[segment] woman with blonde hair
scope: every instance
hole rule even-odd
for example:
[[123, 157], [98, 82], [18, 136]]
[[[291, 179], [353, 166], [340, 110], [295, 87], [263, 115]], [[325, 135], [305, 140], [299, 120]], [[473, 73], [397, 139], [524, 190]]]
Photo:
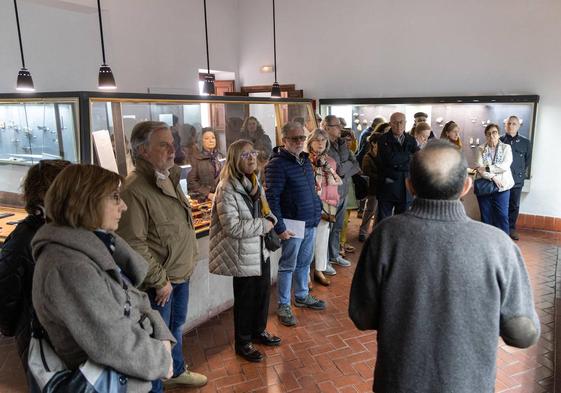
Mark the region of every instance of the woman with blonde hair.
[[260, 362], [263, 358], [263, 354], [253, 346], [253, 341], [268, 346], [280, 346], [281, 339], [266, 331], [270, 294], [270, 253], [265, 244], [264, 238], [273, 228], [277, 221], [276, 217], [271, 213], [263, 188], [259, 182], [257, 170], [258, 163], [257, 158], [258, 154], [252, 142], [247, 140], [237, 140], [228, 147], [226, 164], [221, 173], [211, 213], [209, 267], [210, 273], [233, 277], [235, 350], [238, 355], [251, 362]]
[[336, 272], [329, 262], [328, 247], [330, 227], [334, 221], [339, 200], [338, 186], [343, 183], [336, 171], [336, 161], [328, 155], [330, 141], [326, 131], [318, 128], [311, 132], [307, 139], [306, 146], [314, 172], [316, 185], [316, 190], [322, 202], [322, 218], [316, 230], [316, 238], [314, 252], [315, 266], [314, 275], [314, 279], [321, 284], [326, 286], [330, 284], [330, 280], [325, 275], [335, 276]]
[[135, 288], [145, 279], [148, 268], [147, 262], [120, 237], [114, 233], [118, 226], [121, 214], [128, 208], [120, 197], [120, 189], [123, 179], [117, 174], [94, 165], [72, 165], [65, 168], [55, 179], [44, 198], [48, 222], [39, 229], [32, 242], [33, 254], [36, 259], [32, 296], [37, 317], [45, 329], [56, 352], [70, 370], [75, 370], [87, 360], [112, 369], [127, 378], [127, 392], [149, 392], [151, 381], [172, 376], [171, 344], [176, 341], [157, 311], [152, 309], [147, 294]]
[[440, 139], [444, 139], [455, 145], [459, 149], [461, 150], [462, 146], [460, 135], [460, 129], [457, 123], [453, 121], [448, 121], [444, 126], [440, 135]]

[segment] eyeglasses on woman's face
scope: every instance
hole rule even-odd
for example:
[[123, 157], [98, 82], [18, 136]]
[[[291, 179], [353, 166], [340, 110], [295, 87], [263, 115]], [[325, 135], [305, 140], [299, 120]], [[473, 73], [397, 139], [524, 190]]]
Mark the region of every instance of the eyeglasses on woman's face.
[[122, 201], [120, 194], [118, 191], [113, 191], [108, 197], [114, 201], [115, 205], [119, 205]]
[[258, 154], [258, 152], [254, 150], [250, 151], [246, 151], [241, 153], [240, 156], [243, 160], [247, 160], [251, 158], [256, 158]]

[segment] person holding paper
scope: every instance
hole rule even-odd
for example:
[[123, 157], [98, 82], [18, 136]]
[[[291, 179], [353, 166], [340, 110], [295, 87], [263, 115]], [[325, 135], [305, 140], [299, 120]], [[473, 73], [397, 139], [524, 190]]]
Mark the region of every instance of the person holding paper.
[[[282, 241], [282, 254], [279, 262], [278, 279], [277, 286], [279, 303], [277, 313], [280, 322], [286, 326], [294, 326], [297, 322], [292, 312], [290, 303], [292, 282], [294, 281], [294, 303], [296, 307], [310, 308], [316, 310], [324, 310], [326, 305], [324, 301], [320, 300], [309, 294], [308, 283], [308, 276], [315, 242], [316, 230], [321, 218], [322, 205], [316, 189], [315, 176], [308, 154], [303, 151], [306, 138], [305, 133], [301, 125], [290, 121], [282, 127], [282, 140], [285, 146], [279, 146], [274, 149], [269, 162], [265, 168], [266, 188], [266, 195], [272, 212], [278, 219], [274, 229]], [[302, 238], [296, 237], [294, 232], [288, 228], [285, 219], [300, 221], [304, 223], [304, 233]]]

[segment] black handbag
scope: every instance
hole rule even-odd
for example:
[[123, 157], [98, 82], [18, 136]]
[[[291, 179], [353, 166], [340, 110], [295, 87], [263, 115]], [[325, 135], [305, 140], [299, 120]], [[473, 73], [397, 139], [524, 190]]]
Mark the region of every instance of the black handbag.
[[364, 176], [359, 174], [356, 174], [352, 176], [352, 180], [355, 188], [355, 195], [357, 200], [361, 200], [367, 197], [368, 196], [369, 180], [368, 176]]
[[479, 178], [474, 181], [474, 192], [476, 196], [485, 196], [493, 194], [499, 191], [499, 189], [497, 185], [496, 185], [494, 181], [482, 178]]
[[264, 240], [265, 246], [268, 250], [273, 252], [277, 250], [281, 247], [281, 240], [277, 233], [276, 233], [274, 229], [272, 229], [264, 236]]

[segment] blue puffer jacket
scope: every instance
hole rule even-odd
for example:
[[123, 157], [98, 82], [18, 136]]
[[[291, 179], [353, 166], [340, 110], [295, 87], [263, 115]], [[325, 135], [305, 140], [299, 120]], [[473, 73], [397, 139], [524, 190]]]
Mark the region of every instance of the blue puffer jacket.
[[281, 147], [275, 147], [268, 163], [265, 168], [265, 174], [266, 196], [273, 214], [277, 217], [278, 221], [274, 229], [279, 234], [286, 230], [283, 218], [305, 221], [307, 227], [314, 227], [318, 225], [321, 218], [321, 202], [316, 191], [313, 169], [307, 153], [301, 153], [300, 162], [291, 154]]

